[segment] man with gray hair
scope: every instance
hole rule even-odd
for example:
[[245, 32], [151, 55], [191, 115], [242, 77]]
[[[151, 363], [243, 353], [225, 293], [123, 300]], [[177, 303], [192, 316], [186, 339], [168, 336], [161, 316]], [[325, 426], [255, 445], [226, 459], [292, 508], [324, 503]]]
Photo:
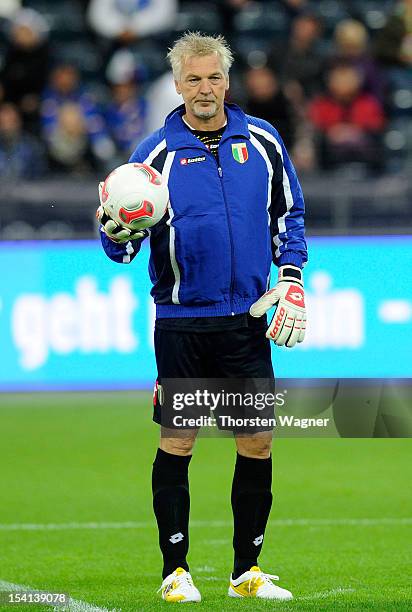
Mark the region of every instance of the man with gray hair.
[[[306, 320], [302, 274], [302, 268], [307, 259], [303, 220], [304, 202], [298, 179], [278, 132], [268, 122], [246, 115], [238, 106], [224, 102], [229, 84], [229, 70], [234, 58], [224, 38], [187, 32], [168, 53], [174, 76], [176, 91], [182, 95], [184, 104], [169, 114], [163, 127], [140, 143], [129, 161], [149, 164], [162, 173], [169, 186], [170, 206], [166, 215], [150, 232], [152, 294], [156, 304], [155, 347], [158, 375], [154, 397], [154, 421], [162, 425], [165, 408], [162, 404], [161, 383], [166, 379], [273, 379], [270, 342], [291, 347], [304, 338]], [[229, 582], [229, 596], [237, 598], [250, 597], [277, 600], [291, 600], [292, 593], [272, 583], [276, 577], [260, 570], [257, 560], [261, 550], [272, 501], [271, 428], [249, 435], [235, 435], [237, 454], [231, 497], [234, 522], [234, 567]], [[182, 438], [162, 426], [160, 445], [153, 466], [153, 504], [159, 530], [159, 541], [164, 563], [161, 593], [164, 600], [170, 602], [200, 601], [201, 597], [191, 578], [187, 561], [190, 505], [188, 470], [197, 429], [188, 429]], [[129, 263], [135, 256], [149, 231], [134, 233], [116, 226], [107, 216], [101, 216], [101, 237], [106, 253], [115, 261]], [[272, 260], [279, 268], [278, 284], [268, 292]], [[266, 312], [276, 305], [275, 315], [267, 328]]]

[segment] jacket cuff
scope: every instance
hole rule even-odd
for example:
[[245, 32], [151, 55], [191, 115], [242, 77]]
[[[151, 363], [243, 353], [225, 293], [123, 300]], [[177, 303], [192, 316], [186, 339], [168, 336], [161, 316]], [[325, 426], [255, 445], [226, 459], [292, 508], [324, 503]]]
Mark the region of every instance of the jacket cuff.
[[296, 266], [302, 269], [303, 265], [303, 258], [298, 252], [289, 251], [282, 254], [276, 262], [278, 267], [289, 264]]

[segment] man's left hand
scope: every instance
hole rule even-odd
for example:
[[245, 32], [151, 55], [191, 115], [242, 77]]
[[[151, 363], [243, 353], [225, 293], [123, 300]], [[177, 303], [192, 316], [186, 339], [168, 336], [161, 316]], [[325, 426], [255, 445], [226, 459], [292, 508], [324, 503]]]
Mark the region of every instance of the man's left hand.
[[277, 345], [282, 346], [293, 347], [298, 342], [302, 342], [305, 336], [306, 322], [306, 313], [304, 299], [304, 294], [302, 273], [300, 269], [291, 265], [286, 265], [279, 268], [279, 280], [275, 287], [266, 293], [250, 307], [250, 314], [255, 317], [260, 317], [277, 304], [276, 310], [266, 333], [266, 337], [274, 341]]

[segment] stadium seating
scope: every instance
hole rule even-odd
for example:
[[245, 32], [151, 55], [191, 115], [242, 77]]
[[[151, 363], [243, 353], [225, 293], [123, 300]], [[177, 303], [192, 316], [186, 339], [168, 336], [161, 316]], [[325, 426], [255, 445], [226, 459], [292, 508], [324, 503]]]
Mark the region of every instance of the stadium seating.
[[193, 31], [200, 30], [207, 33], [221, 32], [221, 22], [219, 14], [215, 9], [215, 7], [209, 3], [200, 1], [201, 2], [185, 3], [179, 12], [175, 29], [176, 33], [181, 33], [187, 30], [191, 30]]
[[[354, 226], [358, 232], [372, 223], [391, 229], [393, 218], [384, 205], [388, 198], [399, 207], [397, 213], [401, 231], [411, 223], [410, 199], [412, 189], [407, 178], [412, 158], [412, 98], [409, 74], [401, 68], [385, 69], [387, 82], [385, 104], [388, 119], [384, 136], [383, 177], [379, 181], [366, 175], [361, 167], [354, 165], [342, 168], [331, 177], [320, 174], [316, 167], [310, 171], [302, 170], [302, 180], [307, 200], [310, 204], [309, 230], [343, 232]], [[264, 62], [274, 44], [287, 46], [292, 17], [297, 13], [280, 0], [269, 0], [247, 3], [228, 14], [219, 0], [180, 0], [177, 20], [173, 30], [131, 43], [129, 47], [140, 73], [140, 87], [143, 92], [165, 71], [165, 51], [172, 41], [187, 30], [200, 30], [207, 33], [223, 32], [224, 23], [231, 30], [224, 32], [235, 52], [236, 59], [231, 80], [231, 100], [242, 103], [245, 95], [242, 74], [243, 66]], [[12, 185], [4, 185], [0, 197], [0, 238], [13, 236], [24, 238], [28, 231], [36, 231], [40, 237], [63, 237], [74, 232], [77, 237], [92, 236], [95, 230], [94, 212], [96, 199], [96, 177], [77, 179], [51, 175], [48, 179], [34, 184], [23, 181]], [[114, 48], [107, 40], [102, 40], [89, 28], [85, 16], [88, 3], [84, 0], [23, 0], [23, 6], [35, 9], [44, 16], [49, 26], [52, 63], [63, 61], [73, 63], [80, 67], [85, 85], [92, 89], [98, 100], [104, 103], [110, 100], [104, 71]], [[368, 28], [373, 49], [374, 37], [385, 24], [396, 4], [395, 0], [321, 0], [307, 4], [307, 8], [319, 16], [323, 25], [322, 39], [319, 44], [320, 54], [332, 53], [332, 38], [335, 27], [344, 18], [358, 19]], [[0, 19], [0, 70], [5, 57], [9, 24], [6, 19]], [[43, 205], [48, 201], [56, 202], [54, 209]]]
[[52, 36], [52, 38], [58, 41], [75, 40], [80, 36], [86, 35], [86, 26], [81, 3], [76, 0], [59, 0], [57, 3], [52, 0], [26, 0], [24, 5], [38, 11], [45, 17], [49, 25]]
[[288, 30], [289, 20], [286, 12], [282, 6], [276, 2], [267, 2], [269, 3], [255, 4], [252, 3], [250, 7], [238, 13], [234, 20], [234, 27], [239, 34], [256, 34], [272, 36], [278, 35], [285, 36]]

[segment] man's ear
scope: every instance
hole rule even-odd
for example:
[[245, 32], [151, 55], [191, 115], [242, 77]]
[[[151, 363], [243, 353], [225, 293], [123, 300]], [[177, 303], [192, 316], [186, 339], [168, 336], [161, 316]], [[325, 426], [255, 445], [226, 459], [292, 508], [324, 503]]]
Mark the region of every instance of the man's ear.
[[178, 81], [174, 80], [175, 88], [177, 93], [180, 94], [181, 94], [181, 89], [179, 85]]
[[226, 79], [226, 88], [224, 89], [228, 90], [229, 88], [229, 76], [227, 76]]

